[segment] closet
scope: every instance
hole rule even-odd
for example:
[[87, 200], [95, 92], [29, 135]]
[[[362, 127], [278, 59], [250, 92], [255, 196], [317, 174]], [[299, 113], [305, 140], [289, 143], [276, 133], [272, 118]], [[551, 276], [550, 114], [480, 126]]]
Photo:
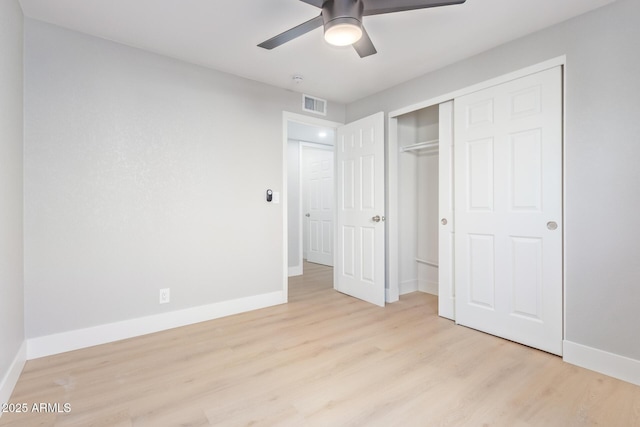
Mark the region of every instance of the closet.
[[398, 168], [398, 216], [399, 294], [417, 291], [438, 295], [438, 269], [439, 265], [438, 246], [438, 238], [439, 140], [439, 106], [435, 105], [397, 116]]
[[460, 324], [555, 354], [562, 354], [563, 302], [562, 165], [562, 67], [545, 64], [535, 71], [531, 69], [499, 78], [449, 95], [454, 99], [443, 102], [443, 98], [389, 113], [389, 298], [417, 290], [438, 295], [438, 314]]
[[388, 222], [388, 301], [396, 301], [402, 294], [417, 291], [438, 295], [438, 315], [453, 319], [455, 299], [453, 281], [454, 233], [453, 174], [453, 100], [445, 100], [440, 103], [424, 105], [390, 113], [388, 164], [388, 181], [389, 189], [387, 210], [390, 217], [398, 220]]

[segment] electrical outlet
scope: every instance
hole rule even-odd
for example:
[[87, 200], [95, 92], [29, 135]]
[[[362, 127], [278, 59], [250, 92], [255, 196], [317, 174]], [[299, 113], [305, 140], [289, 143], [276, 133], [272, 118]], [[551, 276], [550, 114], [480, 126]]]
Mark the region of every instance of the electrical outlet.
[[163, 288], [165, 289], [160, 289], [159, 296], [159, 303], [162, 304], [169, 303], [170, 301], [170, 289], [168, 288]]

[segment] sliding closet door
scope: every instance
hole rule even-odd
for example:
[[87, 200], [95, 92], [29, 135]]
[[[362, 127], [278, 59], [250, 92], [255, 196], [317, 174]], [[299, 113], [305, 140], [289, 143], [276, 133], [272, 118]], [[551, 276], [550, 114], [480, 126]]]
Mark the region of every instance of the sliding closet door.
[[556, 354], [562, 354], [562, 109], [561, 68], [558, 67], [455, 99], [455, 273], [456, 289], [455, 318], [458, 323]]

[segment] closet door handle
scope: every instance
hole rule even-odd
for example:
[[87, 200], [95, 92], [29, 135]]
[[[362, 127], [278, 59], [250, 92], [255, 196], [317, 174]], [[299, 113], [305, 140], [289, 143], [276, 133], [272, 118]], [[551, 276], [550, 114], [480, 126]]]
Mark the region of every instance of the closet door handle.
[[381, 220], [381, 217], [379, 215], [375, 215], [377, 216], [372, 217], [372, 221], [377, 223], [378, 222], [382, 221]]
[[441, 224], [443, 225], [447, 225], [448, 222], [446, 218], [442, 218], [441, 220]]

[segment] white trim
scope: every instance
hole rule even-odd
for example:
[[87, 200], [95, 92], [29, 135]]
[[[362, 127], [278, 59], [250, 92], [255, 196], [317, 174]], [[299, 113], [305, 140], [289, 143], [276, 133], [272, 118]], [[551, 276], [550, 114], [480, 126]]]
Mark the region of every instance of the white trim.
[[397, 302], [399, 299], [399, 293], [397, 289], [397, 285], [395, 289], [391, 289], [389, 288], [385, 289], [385, 293], [386, 303], [390, 303]]
[[[288, 261], [288, 200], [287, 193], [288, 171], [288, 124], [290, 121], [308, 125], [312, 125], [332, 128], [336, 129], [344, 123], [335, 122], [324, 119], [283, 111], [283, 169], [282, 173], [283, 187], [281, 198], [283, 213], [283, 270], [284, 274], [283, 281], [283, 291], [285, 303], [288, 301], [288, 275], [289, 270]], [[302, 223], [301, 221], [299, 233], [301, 251], [302, 249]], [[300, 269], [302, 270], [303, 255], [300, 259]], [[302, 215], [302, 206], [300, 209], [300, 215]], [[301, 180], [300, 174], [297, 180]], [[301, 157], [301, 149], [299, 155]]]
[[298, 141], [301, 148], [302, 147], [310, 148], [314, 149], [330, 151], [334, 151], [335, 149], [335, 144], [325, 143], [320, 143], [304, 141]]
[[[282, 176], [282, 192], [281, 196], [282, 210], [282, 231], [283, 235], [282, 240], [282, 245], [283, 249], [282, 256], [282, 267], [283, 271], [282, 286], [282, 290], [284, 301], [288, 303], [288, 267], [289, 263], [288, 254], [288, 198], [288, 145], [288, 123], [289, 119], [288, 116], [292, 113], [283, 112], [282, 122], [283, 126], [282, 164], [283, 171]], [[302, 268], [302, 260], [300, 260], [300, 265]]]
[[399, 288], [399, 293], [400, 295], [404, 295], [410, 293], [416, 292], [419, 290], [419, 286], [418, 279], [412, 279], [401, 282]]
[[[7, 372], [0, 382], [0, 403], [8, 403], [12, 393], [18, 381], [20, 375], [23, 369], [27, 359], [27, 344], [25, 340], [20, 347], [16, 355]], [[2, 412], [0, 410], [0, 417], [2, 416]]]
[[569, 341], [563, 340], [563, 360], [568, 363], [588, 369], [640, 386], [640, 360], [633, 359]]
[[400, 293], [399, 284], [400, 279], [399, 264], [399, 226], [398, 224], [399, 212], [398, 206], [399, 202], [398, 191], [398, 142], [397, 138], [398, 134], [398, 119], [389, 117], [388, 122], [388, 138], [386, 158], [387, 177], [386, 182], [386, 225], [385, 230], [386, 234], [385, 238], [386, 242], [386, 284], [387, 296], [386, 303], [392, 303], [398, 301]]
[[458, 97], [494, 86], [513, 80], [558, 66], [562, 66], [566, 64], [566, 56], [564, 55], [558, 57], [493, 78], [461, 89], [451, 92], [390, 112], [389, 119], [408, 113], [445, 102]]
[[33, 359], [130, 338], [227, 316], [240, 313], [285, 303], [286, 299], [281, 291], [210, 304], [192, 308], [154, 315], [55, 334], [28, 339], [27, 344], [27, 359]]
[[566, 122], [567, 124], [567, 110], [566, 106], [567, 92], [567, 65], [566, 60], [562, 67], [562, 116], [563, 114], [562, 123], [562, 219], [562, 252], [563, 260], [562, 258], [563, 310], [563, 338], [567, 338], [567, 324], [566, 320], [567, 306], [567, 300], [566, 271], [567, 273], [566, 260], [568, 259], [566, 226], [568, 217], [567, 212], [568, 203], [566, 203], [567, 187], [566, 170], [567, 172], [567, 157], [566, 153], [567, 141]]
[[288, 276], [290, 277], [295, 276], [299, 276], [303, 274], [303, 267], [302, 265], [298, 265], [298, 266], [288, 268]]
[[439, 286], [438, 287], [438, 282], [429, 280], [419, 280], [418, 285], [418, 289], [420, 292], [427, 293], [433, 295], [438, 296]]
[[[286, 111], [283, 111], [283, 121], [285, 125], [290, 121], [291, 121], [303, 124], [319, 126], [324, 127], [332, 127], [336, 128], [343, 125], [343, 123], [331, 121], [324, 119]], [[285, 137], [287, 132], [287, 128], [285, 126]], [[285, 142], [289, 139], [285, 138]]]
[[437, 296], [438, 294], [438, 282], [426, 280], [415, 279], [411, 279], [400, 283], [399, 292], [400, 295], [403, 295], [414, 292], [419, 292], [426, 293]]

